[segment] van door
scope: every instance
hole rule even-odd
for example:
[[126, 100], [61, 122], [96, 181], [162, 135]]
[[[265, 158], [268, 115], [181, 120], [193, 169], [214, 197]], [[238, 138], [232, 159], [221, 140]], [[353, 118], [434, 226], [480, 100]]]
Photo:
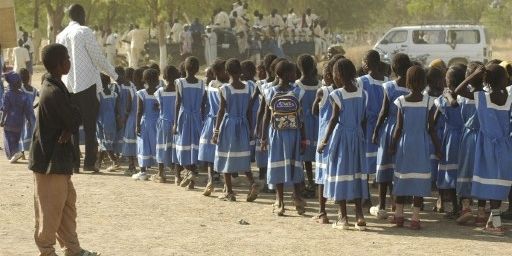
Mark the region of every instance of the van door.
[[420, 29], [412, 30], [412, 43], [410, 49], [410, 57], [415, 60], [422, 62], [425, 66], [433, 60], [440, 58], [444, 60], [445, 53], [450, 50], [446, 43], [446, 30], [439, 28], [441, 29]]
[[380, 42], [376, 44], [375, 49], [381, 53], [387, 56], [388, 59], [391, 60], [393, 55], [397, 53], [404, 53], [408, 54], [408, 49], [407, 45], [408, 37], [408, 30], [391, 30], [382, 38]]

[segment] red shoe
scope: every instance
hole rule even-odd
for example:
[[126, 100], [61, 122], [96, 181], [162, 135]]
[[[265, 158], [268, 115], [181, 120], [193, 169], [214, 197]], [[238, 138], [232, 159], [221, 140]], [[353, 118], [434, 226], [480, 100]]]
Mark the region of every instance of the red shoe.
[[411, 220], [411, 222], [409, 228], [412, 230], [419, 230], [421, 229], [420, 220], [414, 221], [416, 220]]

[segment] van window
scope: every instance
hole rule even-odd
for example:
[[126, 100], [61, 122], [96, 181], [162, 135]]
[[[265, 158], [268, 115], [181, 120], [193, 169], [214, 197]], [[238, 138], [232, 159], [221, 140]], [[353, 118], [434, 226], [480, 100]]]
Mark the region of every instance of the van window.
[[478, 30], [450, 30], [449, 33], [448, 31], [449, 35], [448, 41], [452, 43], [459, 44], [479, 44], [481, 39], [480, 38], [480, 34]]
[[392, 31], [388, 33], [382, 41], [384, 41], [388, 43], [388, 44], [397, 43], [402, 43], [406, 41], [407, 39], [407, 34], [408, 34], [406, 30], [400, 30], [396, 31]]
[[446, 34], [447, 33], [443, 30], [413, 30], [413, 43], [416, 44], [445, 44]]

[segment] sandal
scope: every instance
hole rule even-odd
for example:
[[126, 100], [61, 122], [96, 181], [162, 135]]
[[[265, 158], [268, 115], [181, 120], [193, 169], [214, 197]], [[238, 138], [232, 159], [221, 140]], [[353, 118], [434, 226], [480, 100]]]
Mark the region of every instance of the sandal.
[[82, 249], [79, 254], [79, 256], [99, 256], [102, 254], [95, 252], [93, 252]]
[[277, 202], [273, 204], [273, 213], [277, 215], [275, 216], [284, 216], [285, 210], [284, 204], [280, 205], [279, 204], [278, 202]]
[[420, 220], [411, 220], [409, 228], [412, 230], [417, 230], [421, 229]]
[[348, 230], [349, 228], [349, 224], [347, 219], [345, 218], [341, 218], [341, 216], [340, 215], [337, 221], [336, 221], [332, 224], [332, 228], [342, 230]]
[[302, 197], [295, 197], [294, 200], [294, 204], [298, 215], [303, 215], [306, 211], [305, 209], [306, 203], [303, 199]]
[[182, 179], [179, 185], [182, 187], [187, 187], [191, 182], [194, 178], [195, 175], [194, 174], [192, 171], [188, 171], [188, 172], [185, 177], [185, 178]]
[[361, 231], [365, 231], [366, 229], [366, 221], [365, 223], [364, 219], [362, 219], [358, 221], [355, 224], [355, 229]]
[[484, 217], [480, 217], [479, 216], [475, 217], [475, 223], [474, 221], [475, 226], [480, 227], [484, 227], [486, 225], [487, 221], [488, 218]]
[[323, 224], [329, 224], [330, 222], [328, 218], [326, 213], [324, 212], [323, 212], [313, 217], [312, 216], [312, 220], [316, 221], [316, 223]]
[[195, 181], [193, 180], [191, 180], [188, 185], [187, 188], [187, 190], [194, 190], [195, 188]]
[[474, 219], [474, 217], [472, 213], [471, 209], [465, 209], [464, 211], [463, 209], [460, 215], [456, 220], [457, 224], [461, 225], [465, 225], [466, 224], [473, 219]]
[[486, 227], [482, 229], [483, 232], [491, 235], [504, 236], [506, 231], [506, 229], [502, 226], [498, 227], [494, 227], [491, 221]]
[[219, 200], [225, 201], [229, 201], [233, 202], [236, 201], [236, 197], [233, 192], [229, 193], [229, 192], [223, 195], [218, 197]]
[[397, 217], [393, 215], [392, 217], [391, 215], [390, 222], [391, 224], [395, 224], [395, 227], [403, 227], [404, 225], [405, 220], [404, 217]]
[[205, 188], [203, 194], [203, 196], [210, 196], [214, 191], [214, 187], [212, 183], [208, 183]]
[[258, 196], [259, 192], [259, 185], [257, 183], [253, 183], [251, 186], [251, 189], [247, 197], [246, 201], [248, 202], [252, 202], [256, 200]]
[[153, 174], [151, 177], [152, 180], [157, 183], [166, 183], [166, 179], [165, 176], [160, 176], [157, 174]]

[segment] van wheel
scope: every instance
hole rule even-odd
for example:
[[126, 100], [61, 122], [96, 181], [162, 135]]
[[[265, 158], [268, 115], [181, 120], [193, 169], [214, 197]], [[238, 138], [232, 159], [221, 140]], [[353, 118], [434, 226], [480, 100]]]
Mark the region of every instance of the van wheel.
[[467, 59], [463, 58], [454, 58], [449, 61], [449, 65], [447, 66], [451, 66], [457, 64], [462, 64], [467, 65], [468, 63]]

